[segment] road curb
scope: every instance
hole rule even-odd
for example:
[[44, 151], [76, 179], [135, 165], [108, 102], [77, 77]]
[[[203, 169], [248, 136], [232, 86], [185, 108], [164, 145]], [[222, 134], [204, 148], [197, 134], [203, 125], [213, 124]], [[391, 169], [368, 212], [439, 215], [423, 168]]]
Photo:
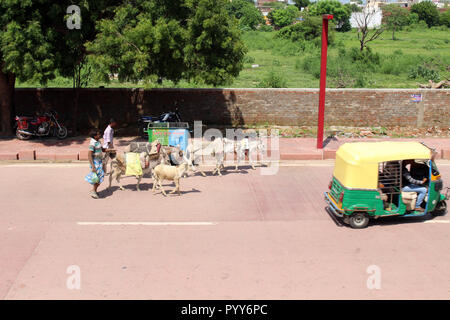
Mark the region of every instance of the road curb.
[[[12, 152], [0, 153], [0, 161], [43, 161], [41, 160], [59, 162], [84, 161], [88, 161], [88, 150], [81, 150], [77, 153], [54, 153], [31, 150], [24, 150], [16, 153]], [[336, 150], [319, 150], [321, 151], [298, 153], [280, 153], [280, 161], [305, 160], [333, 160], [336, 156]], [[439, 151], [438, 150], [437, 159], [450, 160], [450, 149], [443, 149]], [[270, 155], [268, 155], [269, 159]]]

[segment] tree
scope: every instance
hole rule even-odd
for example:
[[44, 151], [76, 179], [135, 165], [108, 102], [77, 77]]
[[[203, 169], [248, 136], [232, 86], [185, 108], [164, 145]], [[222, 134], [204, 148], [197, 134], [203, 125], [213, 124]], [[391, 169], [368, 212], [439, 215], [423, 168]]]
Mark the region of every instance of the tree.
[[283, 9], [277, 9], [270, 11], [268, 15], [268, 19], [270, 20], [271, 24], [278, 28], [281, 28], [292, 24], [295, 20], [295, 19], [299, 17], [300, 13], [299, 9], [295, 6], [291, 5]]
[[429, 27], [435, 26], [439, 24], [439, 12], [437, 9], [436, 5], [430, 1], [422, 1], [422, 2], [412, 5], [411, 9], [411, 13], [417, 13], [419, 17], [419, 19], [425, 21]]
[[[306, 16], [304, 21], [293, 25], [287, 26], [279, 30], [277, 34], [277, 37], [288, 39], [294, 42], [299, 41], [310, 41], [321, 37], [322, 31], [322, 18], [315, 16]], [[329, 31], [328, 35], [329, 43], [331, 43], [334, 41], [335, 31], [334, 32], [335, 27], [331, 20], [329, 24]]]
[[117, 73], [120, 81], [129, 81], [136, 82], [140, 80], [153, 81], [159, 81], [165, 79], [177, 82], [183, 79], [197, 83], [203, 83], [216, 86], [231, 83], [232, 79], [238, 75], [243, 66], [243, 60], [246, 49], [240, 37], [240, 32], [226, 10], [227, 0], [176, 0], [169, 2], [162, 0], [142, 0], [132, 4], [127, 1], [117, 9], [113, 18], [100, 20], [98, 24], [99, 33], [94, 41], [87, 43], [87, 48], [90, 53], [90, 61], [105, 81], [109, 81], [108, 74]]
[[350, 11], [351, 12], [362, 12], [361, 6], [360, 8], [357, 4], [354, 3], [350, 4], [351, 3], [347, 3], [343, 5], [348, 8]]
[[310, 2], [309, 0], [294, 0], [295, 6], [300, 10], [301, 8], [305, 8], [309, 6]]
[[440, 24], [443, 25], [448, 26], [446, 27], [450, 28], [450, 10], [446, 10], [440, 14]]
[[384, 32], [385, 28], [384, 26], [372, 26], [376, 14], [375, 10], [366, 9], [362, 12], [354, 15], [354, 20], [357, 26], [357, 33], [358, 39], [360, 43], [360, 49], [361, 53], [367, 46], [367, 42], [368, 43], [375, 40]]
[[53, 18], [56, 28], [60, 31], [54, 45], [54, 50], [56, 54], [56, 59], [54, 63], [56, 69], [61, 76], [72, 78], [74, 91], [73, 108], [71, 112], [72, 130], [76, 134], [78, 126], [78, 115], [79, 89], [88, 84], [92, 70], [87, 62], [87, 52], [85, 46], [85, 41], [92, 41], [97, 34], [96, 25], [97, 20], [112, 15], [115, 7], [121, 3], [121, 0], [87, 0], [79, 2], [78, 7], [80, 11], [80, 28], [69, 29], [67, 25], [71, 17], [66, 15], [68, 7], [74, 2], [73, 1], [60, 1], [60, 5], [53, 7]]
[[85, 41], [95, 35], [95, 22], [105, 11], [106, 3], [113, 5], [114, 1], [100, 0], [85, 0], [80, 3], [82, 28], [69, 29], [67, 22], [67, 8], [74, 2], [67, 0], [56, 2], [48, 0], [11, 0], [0, 2], [0, 89], [1, 125], [0, 134], [12, 134], [11, 126], [14, 109], [14, 90], [16, 79], [23, 82], [30, 80], [44, 84], [49, 80], [54, 78], [56, 71], [65, 76], [70, 76], [77, 80], [74, 86], [81, 81], [77, 73], [82, 71], [79, 67], [84, 59], [85, 53], [83, 45]]
[[403, 26], [407, 25], [409, 22], [409, 14], [408, 10], [395, 4], [389, 4], [382, 7], [383, 12], [383, 21], [382, 21], [385, 25], [387, 29], [392, 31], [392, 40], [395, 40], [395, 31], [401, 30]]
[[41, 14], [48, 5], [47, 1], [33, 1], [11, 0], [11, 1], [0, 1], [0, 95], [1, 117], [1, 127], [0, 134], [4, 135], [12, 133], [12, 112], [14, 96], [14, 90], [16, 79], [23, 81], [32, 79], [40, 82], [44, 82], [53, 77], [53, 64], [54, 54], [51, 46], [48, 40], [54, 38], [56, 31], [48, 28], [45, 19]]
[[320, 16], [324, 14], [332, 14], [338, 30], [341, 31], [349, 31], [349, 27], [350, 25], [349, 21], [351, 14], [350, 10], [342, 4], [337, 0], [321, 0], [314, 3], [309, 7], [308, 13], [312, 16]]
[[247, 27], [255, 30], [257, 26], [261, 24], [265, 21], [263, 16], [259, 10], [255, 7], [254, 3], [250, 0], [235, 0], [227, 3], [227, 10], [229, 14], [239, 19], [239, 23], [240, 27]]

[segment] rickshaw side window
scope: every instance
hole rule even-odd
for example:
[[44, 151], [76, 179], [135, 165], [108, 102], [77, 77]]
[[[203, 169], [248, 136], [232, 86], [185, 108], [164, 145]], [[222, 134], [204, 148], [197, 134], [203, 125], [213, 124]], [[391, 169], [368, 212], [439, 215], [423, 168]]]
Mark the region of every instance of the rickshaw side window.
[[378, 187], [386, 204], [391, 203], [398, 203], [402, 187], [402, 167], [400, 161], [390, 161], [379, 163]]

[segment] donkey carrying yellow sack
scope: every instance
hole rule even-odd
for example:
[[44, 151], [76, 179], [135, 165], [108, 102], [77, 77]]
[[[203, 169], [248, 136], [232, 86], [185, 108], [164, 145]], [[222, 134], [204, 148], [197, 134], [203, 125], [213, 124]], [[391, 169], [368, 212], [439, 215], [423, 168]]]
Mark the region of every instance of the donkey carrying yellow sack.
[[139, 176], [143, 174], [142, 168], [140, 160], [140, 153], [129, 152], [127, 153], [126, 154], [126, 171], [125, 175], [135, 176]]

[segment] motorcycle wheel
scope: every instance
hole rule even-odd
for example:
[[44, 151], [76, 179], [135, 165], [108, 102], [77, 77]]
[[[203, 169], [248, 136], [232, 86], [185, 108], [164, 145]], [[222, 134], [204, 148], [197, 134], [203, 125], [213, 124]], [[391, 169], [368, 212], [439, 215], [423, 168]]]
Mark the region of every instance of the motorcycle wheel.
[[19, 132], [19, 129], [16, 129], [16, 135], [18, 139], [23, 140], [29, 140], [31, 137], [31, 135], [29, 135], [23, 134]]
[[66, 127], [62, 126], [59, 128], [55, 128], [55, 133], [58, 139], [65, 139], [67, 136], [68, 132]]

